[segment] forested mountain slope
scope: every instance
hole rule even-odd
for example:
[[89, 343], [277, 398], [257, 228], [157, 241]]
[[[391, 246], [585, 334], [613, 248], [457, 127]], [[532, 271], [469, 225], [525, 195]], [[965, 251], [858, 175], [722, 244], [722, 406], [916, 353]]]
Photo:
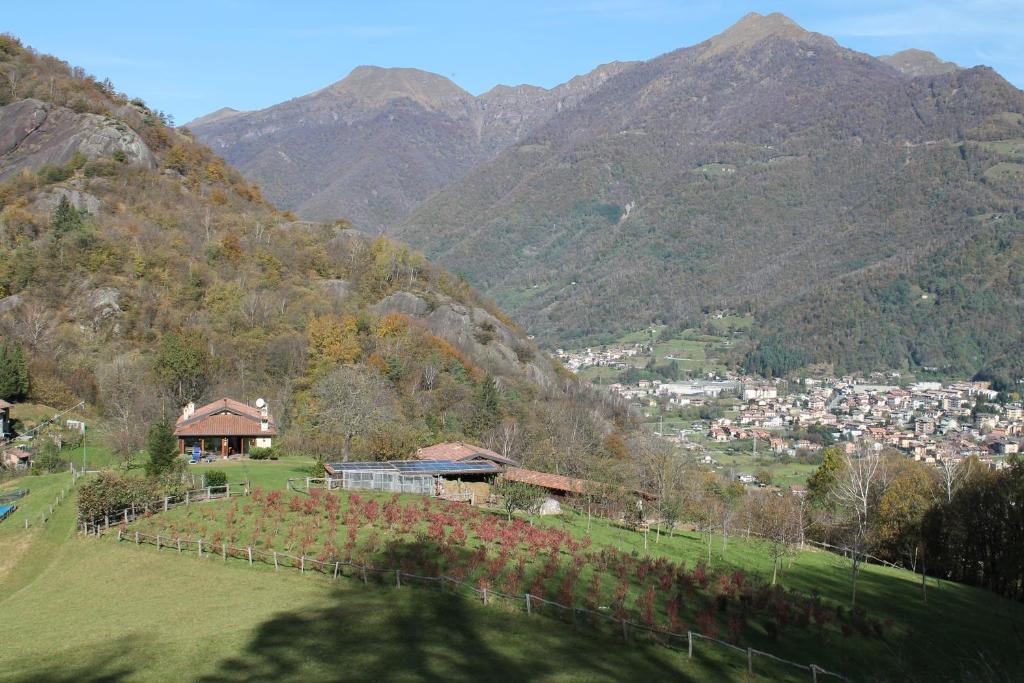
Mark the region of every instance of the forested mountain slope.
[[768, 357], [752, 364], [775, 373], [814, 360], [849, 368], [924, 366], [971, 372], [994, 362], [1020, 335], [1022, 317], [1021, 236], [1024, 199], [1024, 94], [988, 68], [955, 69], [914, 77], [876, 58], [840, 47], [830, 38], [805, 31], [782, 15], [751, 15], [716, 38], [622, 70], [572, 109], [551, 118], [519, 142], [422, 204], [395, 232], [491, 294], [545, 341], [563, 343], [641, 327], [655, 320], [678, 321], [711, 306], [754, 310]]
[[255, 112], [238, 112], [224, 108], [189, 123], [187, 128], [263, 188], [268, 197], [282, 208], [292, 210], [302, 217], [322, 220], [344, 216], [361, 228], [376, 232], [394, 225], [430, 195], [464, 176], [474, 165], [491, 158], [557, 112], [570, 108], [606, 79], [628, 65], [611, 63], [551, 90], [529, 86], [499, 86], [475, 98], [444, 77], [414, 69], [359, 67], [344, 79], [314, 93]]
[[600, 457], [606, 439], [628, 419], [611, 400], [596, 398], [540, 351], [507, 317], [470, 287], [406, 247], [335, 224], [296, 222], [281, 214], [234, 170], [186, 134], [166, 126], [161, 115], [60, 61], [24, 48], [13, 36], [0, 36], [0, 71], [17, 75], [18, 87], [0, 93], [0, 345], [21, 348], [29, 361], [32, 388], [22, 398], [63, 407], [84, 400], [98, 410], [109, 444], [127, 457], [138, 450], [148, 426], [189, 400], [265, 397], [285, 432], [284, 448], [336, 456], [344, 435], [324, 419], [330, 388], [358, 385], [374, 419], [356, 436], [356, 455], [381, 458], [407, 455], [416, 447], [451, 438], [497, 443], [513, 457], [533, 457], [537, 463], [573, 472], [583, 455]]

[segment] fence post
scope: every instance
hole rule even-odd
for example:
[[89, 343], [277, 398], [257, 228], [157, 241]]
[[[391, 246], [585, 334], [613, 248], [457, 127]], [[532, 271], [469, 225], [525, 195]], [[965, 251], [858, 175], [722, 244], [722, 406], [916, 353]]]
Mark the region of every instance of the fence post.
[[253, 563], [252, 554], [252, 548], [250, 545], [248, 548], [247, 546], [248, 560], [249, 564], [251, 567]]
[[530, 615], [532, 614], [531, 597], [531, 596], [528, 592], [526, 595], [526, 602], [527, 614]]
[[156, 537], [156, 547], [158, 551], [160, 548], [160, 536], [159, 533]]
[[180, 537], [176, 539], [177, 550], [180, 555], [181, 552], [181, 541]]
[[367, 584], [367, 580], [366, 569], [365, 565], [361, 565], [361, 568], [362, 580], [365, 586]]
[[488, 590], [486, 586], [482, 588], [483, 605], [485, 606], [489, 605], [488, 604]]
[[810, 669], [812, 673], [812, 679], [813, 683], [817, 683], [818, 679], [817, 672], [818, 674], [818, 668], [815, 664], [811, 664]]
[[185, 502], [186, 506], [190, 504], [190, 493], [187, 489], [185, 497]]
[[120, 529], [118, 529], [118, 535], [117, 539], [119, 543], [122, 539], [122, 530]]
[[273, 554], [274, 563], [275, 571], [279, 570], [278, 569], [278, 560], [276, 551], [274, 551]]
[[128, 523], [129, 520], [128, 515], [128, 510], [127, 508], [123, 510], [124, 516], [124, 522], [127, 523]]
[[206, 487], [207, 500], [210, 500], [212, 495], [211, 492], [211, 487], [207, 486], [209, 487]]
[[164, 499], [163, 508], [164, 513], [165, 512], [169, 511], [168, 510], [169, 497], [165, 495]]
[[624, 617], [621, 621], [624, 641], [628, 642], [628, 627], [627, 622]]
[[687, 631], [688, 645], [688, 657], [691, 658], [693, 657], [693, 640], [692, 631]]
[[340, 562], [336, 561], [335, 564], [334, 574], [334, 578], [337, 579], [339, 571], [340, 566]]
[[395, 571], [396, 583], [396, 587], [401, 587], [400, 572], [400, 570], [396, 569]]
[[24, 521], [25, 530], [29, 528], [29, 521], [27, 517], [26, 518]]
[[753, 652], [752, 648], [748, 647], [747, 650], [747, 655], [748, 673], [753, 674], [752, 666], [753, 656]]
[[300, 573], [304, 573], [304, 556], [303, 554], [300, 558]]
[[222, 542], [222, 551], [223, 559], [226, 563], [227, 555], [227, 548], [226, 543]]
[[135, 543], [138, 545], [140, 542], [140, 535], [138, 531], [136, 531], [135, 534]]
[[200, 559], [202, 556], [202, 540], [200, 537], [198, 540], [198, 552]]

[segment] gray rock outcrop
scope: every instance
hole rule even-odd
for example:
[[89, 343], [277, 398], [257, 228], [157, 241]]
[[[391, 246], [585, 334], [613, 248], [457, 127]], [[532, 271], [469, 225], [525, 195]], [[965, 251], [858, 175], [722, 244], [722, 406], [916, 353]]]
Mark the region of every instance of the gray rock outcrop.
[[66, 164], [77, 153], [93, 158], [109, 155], [118, 150], [123, 151], [129, 162], [152, 168], [157, 165], [154, 155], [139, 135], [126, 124], [111, 118], [89, 113], [77, 113], [71, 110], [34, 99], [24, 99], [0, 108], [0, 180], [23, 169], [37, 169], [43, 166]]

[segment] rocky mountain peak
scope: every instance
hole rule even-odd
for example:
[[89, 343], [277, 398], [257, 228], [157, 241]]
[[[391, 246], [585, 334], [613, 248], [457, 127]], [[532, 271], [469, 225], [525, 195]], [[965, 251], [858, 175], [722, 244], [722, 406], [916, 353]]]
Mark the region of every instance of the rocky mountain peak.
[[837, 45], [833, 39], [823, 35], [807, 31], [791, 19], [780, 13], [772, 13], [767, 15], [751, 12], [720, 34], [709, 39], [705, 44], [709, 49], [708, 54], [717, 54], [724, 51], [749, 49], [766, 40], [772, 38], [833, 46]]
[[454, 101], [471, 99], [470, 95], [452, 81], [440, 75], [412, 68], [389, 68], [364, 65], [355, 68], [349, 75], [315, 94], [324, 94], [349, 95], [371, 107], [380, 107], [393, 100], [407, 98], [430, 110], [442, 109]]

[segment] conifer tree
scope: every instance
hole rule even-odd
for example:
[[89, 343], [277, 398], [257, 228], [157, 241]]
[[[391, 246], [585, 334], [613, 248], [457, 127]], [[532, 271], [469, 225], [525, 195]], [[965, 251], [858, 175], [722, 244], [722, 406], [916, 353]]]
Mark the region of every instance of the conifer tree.
[[57, 235], [62, 235], [82, 227], [82, 220], [78, 211], [71, 204], [66, 195], [62, 195], [59, 203], [53, 212], [51, 219], [51, 226]]
[[11, 401], [23, 400], [27, 395], [30, 387], [30, 377], [27, 362], [21, 348], [17, 346], [6, 346], [0, 347], [0, 399]]
[[163, 419], [151, 426], [147, 438], [147, 450], [148, 460], [145, 467], [147, 475], [152, 477], [159, 476], [172, 470], [177, 456], [177, 440], [173, 433], [172, 426], [168, 420]]

